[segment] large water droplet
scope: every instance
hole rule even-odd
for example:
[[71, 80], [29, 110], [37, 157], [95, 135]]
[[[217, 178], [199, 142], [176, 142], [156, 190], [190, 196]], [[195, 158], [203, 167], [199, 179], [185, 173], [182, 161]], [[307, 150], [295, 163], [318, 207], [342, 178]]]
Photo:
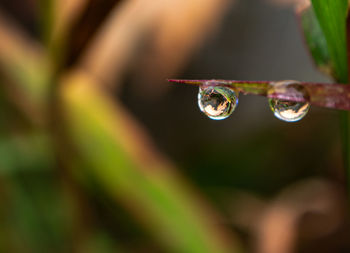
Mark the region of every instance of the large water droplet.
[[[269, 105], [275, 116], [279, 119], [288, 122], [295, 122], [301, 120], [307, 113], [309, 111], [310, 105], [308, 102], [295, 102], [277, 99], [269, 99]], [[275, 93], [284, 93], [293, 94], [293, 97], [301, 99], [309, 100], [309, 96], [305, 88], [299, 82], [295, 81], [280, 81], [282, 82], [277, 82], [272, 85], [272, 88], [268, 91], [268, 95]]]
[[205, 86], [199, 88], [198, 99], [198, 103], [200, 110], [210, 118], [216, 120], [220, 120], [225, 119], [230, 116], [235, 109], [238, 103], [238, 97], [236, 92], [232, 89], [226, 87], [212, 86]]

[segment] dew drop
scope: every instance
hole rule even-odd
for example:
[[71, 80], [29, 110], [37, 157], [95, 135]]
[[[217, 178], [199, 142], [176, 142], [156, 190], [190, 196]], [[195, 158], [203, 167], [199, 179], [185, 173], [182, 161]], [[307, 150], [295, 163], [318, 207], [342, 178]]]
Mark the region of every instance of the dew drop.
[[[301, 120], [308, 112], [311, 105], [307, 102], [297, 102], [289, 101], [278, 99], [269, 99], [269, 105], [275, 116], [279, 119], [283, 121], [290, 122], [295, 122]], [[288, 92], [286, 93], [292, 94], [297, 98], [309, 100], [309, 96], [305, 88], [299, 82], [295, 81], [291, 81], [287, 80], [289, 81], [284, 81], [273, 83], [272, 88], [268, 91], [268, 95], [275, 93], [283, 93]]]
[[236, 107], [238, 103], [238, 97], [236, 92], [232, 89], [226, 87], [212, 86], [199, 87], [198, 99], [198, 103], [200, 110], [210, 118], [214, 120], [222, 120], [228, 118], [232, 114]]

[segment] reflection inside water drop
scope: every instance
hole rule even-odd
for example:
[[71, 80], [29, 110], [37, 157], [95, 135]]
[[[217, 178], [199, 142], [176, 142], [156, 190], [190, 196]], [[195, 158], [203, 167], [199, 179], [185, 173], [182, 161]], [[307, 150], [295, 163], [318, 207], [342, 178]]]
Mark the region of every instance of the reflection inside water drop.
[[279, 119], [288, 122], [295, 122], [300, 120], [306, 115], [308, 111], [310, 106], [309, 103], [305, 103], [295, 102], [285, 101], [274, 99], [269, 99], [269, 104], [271, 109], [274, 113], [274, 115]]
[[[288, 122], [295, 122], [301, 120], [307, 113], [309, 111], [310, 105], [308, 102], [297, 102], [289, 101], [278, 99], [273, 99], [269, 98], [269, 105], [275, 116], [279, 119]], [[299, 82], [295, 81], [282, 81], [273, 84], [271, 88], [268, 92], [268, 95], [275, 94], [281, 94], [285, 93], [292, 94], [292, 97], [299, 99], [309, 100], [309, 96], [305, 88]]]
[[232, 89], [225, 87], [211, 86], [199, 87], [198, 99], [198, 103], [200, 110], [210, 118], [216, 120], [220, 120], [225, 119], [230, 116], [235, 109], [238, 103], [238, 97], [236, 92]]

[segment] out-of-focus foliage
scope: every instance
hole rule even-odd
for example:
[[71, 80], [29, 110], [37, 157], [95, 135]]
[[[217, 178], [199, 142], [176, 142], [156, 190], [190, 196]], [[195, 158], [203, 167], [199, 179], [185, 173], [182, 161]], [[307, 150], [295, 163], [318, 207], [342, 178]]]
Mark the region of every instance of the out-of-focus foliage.
[[[302, 244], [339, 234], [344, 235], [344, 209], [340, 186], [323, 179], [305, 179], [304, 183], [293, 183], [302, 176], [295, 176], [291, 171], [311, 178], [325, 160], [309, 160], [306, 153], [314, 144], [301, 145], [297, 130], [290, 130], [287, 136], [274, 128], [248, 138], [237, 148], [224, 132], [225, 141], [219, 146], [213, 145], [213, 138], [220, 138], [220, 133], [213, 134], [200, 125], [189, 128], [178, 99], [173, 107], [180, 116], [170, 115], [178, 121], [165, 129], [174, 139], [187, 139], [179, 148], [174, 141], [169, 144], [186, 153], [177, 163], [189, 170], [185, 174], [165, 156], [166, 148], [160, 151], [139, 121], [121, 101], [124, 95], [123, 84], [130, 82], [138, 83], [137, 93], [141, 98], [130, 100], [135, 108], [147, 110], [147, 106], [141, 102], [145, 98], [166, 97], [166, 79], [176, 74], [207, 37], [213, 41], [214, 30], [226, 17], [226, 12], [234, 5], [248, 1], [212, 0], [102, 0], [61, 0], [38, 1], [3, 0], [0, 6], [0, 252], [242, 252], [251, 251], [271, 253], [291, 252], [298, 247], [307, 249], [313, 248]], [[311, 137], [317, 147], [321, 130], [312, 125], [301, 133]], [[151, 117], [154, 112], [149, 111], [145, 117], [158, 124], [171, 113], [162, 111], [162, 105], [156, 105], [161, 115]], [[308, 162], [300, 166], [304, 171], [296, 171], [290, 157], [303, 156]], [[332, 151], [333, 143], [327, 137], [321, 158]], [[283, 140], [292, 143], [289, 148], [293, 153], [276, 153], [277, 149], [284, 150]], [[200, 135], [195, 144], [188, 141], [192, 135]], [[331, 250], [341, 247], [326, 240]], [[186, 128], [187, 135], [182, 135], [181, 128]], [[275, 134], [279, 139], [270, 139]]]
[[[113, 219], [118, 220], [120, 208], [127, 210], [129, 218], [144, 229], [136, 229], [136, 233], [149, 232], [155, 243], [146, 243], [152, 252], [160, 248], [173, 252], [242, 252], [233, 234], [218, 224], [219, 219], [212, 210], [178, 173], [172, 164], [160, 155], [142, 129], [121, 105], [115, 104], [107, 94], [106, 85], [115, 83], [122, 75], [121, 67], [133, 57], [135, 48], [142, 38], [139, 33], [153, 27], [159, 15], [175, 4], [190, 9], [195, 3], [160, 2], [152, 4], [146, 1], [105, 1], [106, 6], [98, 5], [96, 1], [43, 1], [37, 3], [41, 21], [43, 43], [35, 42], [3, 13], [0, 20], [0, 32], [2, 39], [0, 45], [0, 63], [4, 86], [9, 104], [17, 109], [23, 122], [9, 126], [13, 133], [4, 128], [0, 151], [3, 178], [2, 191], [2, 246], [4, 252], [88, 252], [143, 251], [142, 243], [137, 239], [140, 248], [123, 242], [119, 235], [123, 230], [113, 226]], [[72, 39], [79, 22], [85, 22], [93, 28], [90, 46], [80, 52], [72, 58]], [[219, 13], [226, 1], [208, 1], [197, 17], [197, 28], [205, 21], [211, 6], [216, 6]], [[96, 15], [91, 14], [91, 7], [97, 7]], [[124, 28], [131, 20], [135, 26]], [[142, 11], [140, 16], [135, 17], [134, 11]], [[101, 208], [94, 201], [103, 203]], [[107, 6], [114, 7], [110, 11]]]

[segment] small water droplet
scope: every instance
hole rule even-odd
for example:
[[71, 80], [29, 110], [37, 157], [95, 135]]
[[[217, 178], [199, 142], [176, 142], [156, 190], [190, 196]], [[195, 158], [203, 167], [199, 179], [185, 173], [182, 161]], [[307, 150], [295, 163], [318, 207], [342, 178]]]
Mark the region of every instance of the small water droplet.
[[238, 97], [236, 92], [232, 89], [226, 87], [212, 86], [205, 86], [199, 88], [198, 99], [198, 103], [200, 110], [210, 118], [214, 120], [222, 120], [228, 118], [232, 114], [236, 107], [238, 103]]
[[[295, 122], [301, 120], [307, 113], [309, 111], [310, 105], [308, 102], [295, 102], [277, 99], [269, 99], [269, 105], [275, 116], [279, 119], [288, 122]], [[274, 83], [271, 88], [268, 92], [268, 94], [288, 92], [297, 98], [309, 100], [309, 96], [305, 88], [299, 82], [295, 81], [291, 81], [283, 81]]]

